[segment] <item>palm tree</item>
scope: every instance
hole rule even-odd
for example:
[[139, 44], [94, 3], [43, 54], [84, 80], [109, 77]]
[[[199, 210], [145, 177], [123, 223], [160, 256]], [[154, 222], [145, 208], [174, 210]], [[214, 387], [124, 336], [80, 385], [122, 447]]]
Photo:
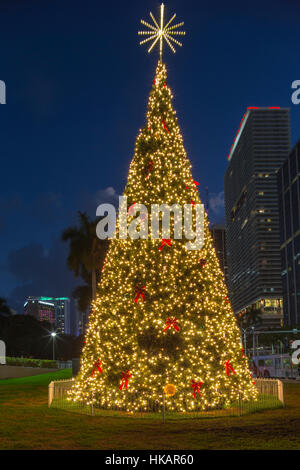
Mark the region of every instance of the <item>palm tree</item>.
[[11, 310], [8, 306], [6, 302], [6, 299], [5, 299], [1, 297], [0, 298], [0, 313], [9, 314], [9, 315], [11, 314]]
[[74, 289], [72, 294], [75, 299], [76, 299], [77, 303], [77, 307], [80, 312], [87, 312], [92, 300], [91, 289], [91, 285], [79, 285]]
[[[73, 291], [72, 295], [77, 300], [77, 306], [80, 312], [87, 312], [92, 300], [92, 274], [86, 270], [86, 268], [82, 266], [80, 272], [80, 276], [85, 282], [85, 284], [77, 286]], [[100, 270], [96, 270], [96, 284], [100, 277]]]
[[96, 271], [100, 270], [104, 262], [106, 252], [108, 244], [107, 240], [100, 240], [96, 234], [96, 226], [99, 220], [92, 221], [85, 212], [79, 212], [79, 227], [68, 227], [62, 234], [62, 240], [71, 242], [67, 262], [69, 269], [73, 271], [76, 277], [80, 275], [88, 284], [87, 279], [89, 274], [91, 277], [91, 289], [92, 299], [95, 299], [96, 295]]

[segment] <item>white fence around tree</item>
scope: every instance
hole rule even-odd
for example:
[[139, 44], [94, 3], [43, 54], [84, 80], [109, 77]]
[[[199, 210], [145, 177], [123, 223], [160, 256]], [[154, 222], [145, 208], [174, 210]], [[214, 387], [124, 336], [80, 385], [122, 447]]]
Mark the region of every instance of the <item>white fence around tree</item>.
[[[241, 398], [235, 402], [225, 407], [220, 407], [216, 409], [204, 411], [197, 410], [192, 412], [188, 412], [183, 415], [181, 413], [169, 412], [167, 408], [150, 400], [147, 407], [147, 412], [128, 413], [115, 407], [106, 408], [102, 405], [98, 404], [97, 397], [91, 395], [91, 401], [95, 402], [91, 406], [84, 403], [74, 402], [68, 400], [68, 392], [74, 383], [74, 379], [54, 381], [49, 384], [48, 393], [48, 406], [84, 414], [107, 416], [127, 416], [150, 417], [159, 414], [164, 418], [173, 419], [180, 417], [194, 417], [205, 418], [210, 417], [239, 416], [255, 412], [260, 410], [274, 408], [279, 408], [284, 406], [284, 398], [283, 381], [276, 379], [260, 379], [256, 378], [255, 383], [259, 393], [258, 400], [249, 401], [245, 401]], [[132, 400], [132, 396], [128, 393], [128, 400]]]
[[255, 384], [258, 389], [259, 393], [259, 394], [263, 395], [276, 396], [278, 399], [282, 404], [284, 407], [284, 392], [283, 383], [281, 380], [277, 379], [270, 379], [256, 378], [255, 380]]

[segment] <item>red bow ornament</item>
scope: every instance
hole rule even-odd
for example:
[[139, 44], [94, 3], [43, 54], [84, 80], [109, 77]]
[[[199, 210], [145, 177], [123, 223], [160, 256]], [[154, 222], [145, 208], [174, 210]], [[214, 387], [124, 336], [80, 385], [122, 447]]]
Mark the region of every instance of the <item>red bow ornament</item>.
[[136, 302], [134, 303], [138, 303], [138, 302], [140, 295], [145, 302], [145, 296], [146, 292], [145, 290], [145, 286], [141, 287], [137, 287], [135, 288], [136, 296], [134, 301]]
[[191, 382], [193, 390], [194, 398], [196, 398], [196, 393], [198, 393], [200, 397], [201, 395], [200, 389], [203, 383], [204, 382], [197, 382], [193, 380]]
[[165, 130], [169, 133], [169, 131], [167, 127], [166, 122], [163, 120], [161, 121], [163, 125]]
[[134, 201], [133, 203], [128, 209], [127, 215], [132, 215], [133, 213], [133, 209], [135, 204], [136, 204]]
[[[193, 182], [195, 186], [199, 186], [200, 183], [196, 181], [193, 181]], [[186, 183], [186, 189], [189, 189], [189, 187]]]
[[162, 239], [161, 244], [160, 248], [159, 246], [159, 251], [161, 251], [165, 245], [169, 246], [170, 247], [172, 246], [171, 241], [170, 239]]
[[148, 173], [146, 177], [146, 179], [149, 178], [151, 171], [152, 173], [153, 167], [153, 160], [150, 160], [148, 163], [147, 167], [148, 171]]
[[228, 376], [230, 375], [230, 371], [234, 373], [235, 374], [236, 374], [235, 370], [233, 368], [229, 360], [227, 360], [225, 364], [226, 370], [226, 375]]
[[95, 360], [93, 371], [92, 369], [91, 377], [93, 377], [95, 373], [96, 369], [97, 370], [102, 374], [103, 372], [101, 366], [100, 368], [101, 362], [99, 358], [96, 362]]
[[120, 384], [119, 388], [121, 391], [125, 385], [126, 390], [128, 387], [128, 382], [130, 377], [131, 379], [131, 373], [130, 375], [129, 370], [125, 371], [127, 372], [122, 372], [121, 376], [122, 380], [121, 385]]
[[166, 326], [163, 331], [165, 331], [172, 326], [176, 331], [179, 331], [180, 329], [177, 323], [177, 320], [175, 316], [172, 320], [169, 316], [169, 318], [167, 318], [166, 323], [165, 321]]

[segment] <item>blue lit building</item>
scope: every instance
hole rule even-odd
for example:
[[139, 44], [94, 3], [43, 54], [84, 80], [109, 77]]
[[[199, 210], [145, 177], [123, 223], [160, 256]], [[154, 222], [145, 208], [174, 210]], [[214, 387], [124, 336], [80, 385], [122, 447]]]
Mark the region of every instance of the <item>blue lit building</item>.
[[66, 297], [55, 298], [53, 297], [46, 297], [42, 296], [38, 297], [29, 296], [24, 305], [24, 314], [28, 314], [33, 316], [39, 321], [47, 321], [52, 324], [55, 329], [58, 333], [67, 334], [71, 334], [70, 305], [70, 299]]

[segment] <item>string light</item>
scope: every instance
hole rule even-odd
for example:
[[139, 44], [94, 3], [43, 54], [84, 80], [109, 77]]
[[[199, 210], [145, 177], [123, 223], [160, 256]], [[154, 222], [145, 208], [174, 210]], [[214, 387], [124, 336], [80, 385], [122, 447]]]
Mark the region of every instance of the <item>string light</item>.
[[[150, 220], [148, 239], [112, 239], [98, 288], [97, 298], [93, 303], [85, 338], [80, 370], [70, 394], [70, 399], [88, 404], [93, 400], [105, 408], [117, 408], [132, 412], [147, 409], [149, 399], [162, 404], [164, 386], [173, 383], [177, 394], [165, 397], [167, 409], [183, 412], [210, 409], [228, 404], [240, 397], [245, 400], [256, 399], [258, 392], [251, 379], [247, 359], [241, 352], [240, 333], [227, 294], [223, 273], [220, 268], [205, 213], [204, 228], [204, 245], [201, 250], [187, 250], [185, 237], [180, 240], [171, 238], [172, 244], [159, 251], [161, 240], [152, 239]], [[193, 180], [190, 162], [185, 151], [175, 111], [172, 106], [172, 94], [167, 82], [166, 66], [159, 60], [156, 71], [155, 80], [150, 93], [145, 127], [139, 131], [124, 193], [128, 200], [128, 207], [143, 203], [151, 213], [151, 204], [178, 204], [182, 207], [192, 200], [197, 204], [201, 203], [196, 184], [189, 184]], [[169, 328], [165, 330], [166, 319], [175, 317], [180, 328]], [[127, 370], [130, 375], [127, 388], [119, 389], [123, 375]], [[200, 393], [194, 395], [191, 383], [201, 383]], [[92, 372], [96, 361], [101, 361], [102, 373]], [[145, 298], [140, 297], [136, 303], [137, 288], [144, 288]], [[230, 361], [235, 373], [226, 374], [226, 361]], [[127, 215], [128, 226], [135, 216], [130, 210]], [[172, 222], [172, 235], [176, 219], [174, 215]], [[151, 159], [153, 163], [150, 173], [148, 164]], [[169, 133], [165, 130], [162, 120], [167, 124]], [[195, 230], [195, 217], [193, 217], [193, 230]]]
[[152, 13], [150, 11], [150, 16], [152, 20], [154, 25], [150, 24], [143, 20], [140, 22], [149, 29], [147, 30], [137, 32], [140, 35], [147, 35], [148, 37], [140, 42], [140, 46], [148, 42], [153, 41], [148, 50], [149, 54], [156, 44], [159, 43], [160, 60], [162, 60], [163, 41], [164, 39], [174, 54], [176, 51], [174, 44], [181, 47], [182, 43], [173, 37], [174, 36], [186, 35], [184, 31], [178, 31], [178, 28], [184, 25], [184, 22], [179, 23], [172, 26], [171, 25], [177, 14], [174, 14], [168, 22], [169, 23], [164, 24], [164, 4], [161, 4], [160, 13], [160, 26], [158, 23]]

